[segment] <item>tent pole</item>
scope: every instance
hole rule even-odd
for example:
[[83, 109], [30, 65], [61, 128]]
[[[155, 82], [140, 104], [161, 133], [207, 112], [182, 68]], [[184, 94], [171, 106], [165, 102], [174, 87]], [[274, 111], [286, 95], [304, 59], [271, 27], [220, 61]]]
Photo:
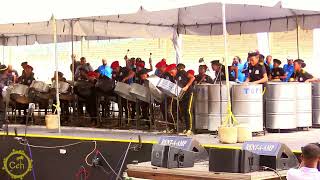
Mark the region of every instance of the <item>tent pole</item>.
[[296, 39], [297, 51], [298, 59], [300, 59], [300, 55], [299, 42], [299, 25], [298, 21], [299, 19], [297, 15], [296, 18]]
[[5, 64], [5, 45], [3, 43], [2, 47], [3, 49], [2, 50], [2, 54], [3, 64]]
[[72, 65], [72, 71], [71, 69], [72, 73], [72, 81], [74, 84], [74, 80], [75, 68], [74, 70], [75, 66], [73, 58], [74, 54], [74, 38], [73, 40], [74, 36], [73, 22], [71, 19], [71, 53], [72, 51], [71, 56], [72, 63], [71, 67]]
[[53, 32], [53, 42], [55, 47], [54, 50], [55, 70], [56, 68], [55, 73], [56, 93], [56, 108], [58, 119], [58, 129], [59, 133], [61, 133], [61, 129], [60, 114], [60, 108], [59, 91], [58, 70], [58, 65], [57, 48], [57, 27], [56, 20], [52, 14], [51, 22], [52, 20]]
[[[230, 91], [229, 75], [228, 64], [228, 52], [227, 35], [226, 19], [225, 10], [225, 3], [222, 3], [222, 23], [223, 27], [224, 45], [224, 64], [225, 68], [226, 84], [227, 88], [228, 106], [228, 110], [231, 110]], [[232, 118], [230, 117], [228, 116], [228, 118]], [[229, 120], [228, 122], [230, 122]]]
[[80, 52], [81, 56], [82, 58], [83, 56], [83, 43], [84, 39], [82, 35], [81, 40], [81, 54]]

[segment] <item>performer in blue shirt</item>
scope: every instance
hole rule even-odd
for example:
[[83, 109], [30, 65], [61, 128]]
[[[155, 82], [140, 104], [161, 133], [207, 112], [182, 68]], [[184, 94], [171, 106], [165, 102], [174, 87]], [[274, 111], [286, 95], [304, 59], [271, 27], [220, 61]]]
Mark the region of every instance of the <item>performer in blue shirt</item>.
[[284, 65], [283, 68], [286, 73], [287, 77], [287, 78], [283, 80], [286, 82], [288, 82], [290, 78], [294, 72], [293, 58], [288, 57], [287, 60], [287, 64]]
[[[233, 59], [232, 67], [233, 66], [239, 67], [238, 68], [238, 79], [240, 82], [244, 82], [246, 78], [244, 72], [243, 73], [244, 67], [244, 63], [243, 65], [239, 56], [235, 56]], [[234, 77], [235, 77], [235, 72], [231, 72]]]
[[105, 76], [111, 79], [112, 77], [112, 68], [109, 66], [107, 66], [107, 61], [106, 59], [102, 59], [102, 65], [98, 67], [98, 70], [101, 76]]

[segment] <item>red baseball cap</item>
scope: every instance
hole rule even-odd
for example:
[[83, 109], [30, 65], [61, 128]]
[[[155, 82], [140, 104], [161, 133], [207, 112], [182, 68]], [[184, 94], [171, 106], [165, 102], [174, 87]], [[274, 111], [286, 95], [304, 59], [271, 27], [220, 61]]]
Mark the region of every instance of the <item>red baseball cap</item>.
[[194, 70], [188, 70], [187, 73], [193, 75], [193, 77], [195, 73]]
[[176, 64], [171, 64], [167, 66], [165, 71], [167, 72], [172, 70], [172, 69], [176, 68]]
[[93, 71], [91, 71], [86, 74], [90, 77], [96, 78], [100, 75], [99, 74]]
[[166, 67], [167, 65], [165, 59], [163, 59], [156, 64], [156, 68], [158, 68], [158, 69], [162, 67]]
[[111, 68], [114, 69], [120, 66], [119, 63], [119, 61], [114, 61], [113, 63], [112, 61]]

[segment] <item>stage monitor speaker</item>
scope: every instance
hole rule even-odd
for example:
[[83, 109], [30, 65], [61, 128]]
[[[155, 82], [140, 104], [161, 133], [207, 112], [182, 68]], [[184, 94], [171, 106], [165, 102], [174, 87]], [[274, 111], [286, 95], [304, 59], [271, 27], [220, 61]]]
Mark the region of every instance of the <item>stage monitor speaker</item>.
[[209, 150], [209, 171], [220, 172], [225, 172], [238, 173], [239, 171], [239, 162], [241, 149], [226, 149], [214, 148]]
[[243, 149], [254, 153], [259, 155], [260, 157], [260, 166], [265, 166], [273, 169], [280, 170], [284, 170], [292, 168], [297, 167], [299, 163], [296, 157], [293, 153], [285, 144], [274, 142], [266, 142], [252, 141], [248, 141], [243, 144]]
[[165, 167], [166, 169], [168, 162], [168, 158], [169, 146], [164, 146], [156, 144], [154, 144], [152, 149], [151, 158], [151, 165], [159, 167]]
[[151, 165], [159, 167], [172, 168], [194, 167], [194, 157], [195, 153], [191, 151], [180, 149], [176, 147], [165, 146], [157, 144], [154, 144], [153, 146], [151, 158]]
[[158, 144], [161, 145], [167, 146], [176, 147], [179, 149], [185, 150], [187, 151], [191, 151], [195, 153], [194, 157], [195, 159], [195, 161], [204, 160], [208, 160], [208, 153], [206, 149], [196, 140], [192, 138], [188, 137], [174, 136], [163, 136], [159, 138]]
[[239, 168], [240, 166], [239, 172], [241, 173], [245, 173], [254, 172], [260, 170], [260, 163], [259, 165], [260, 160], [260, 156], [256, 154], [246, 150], [241, 150], [240, 161], [240, 163]]
[[237, 149], [226, 149], [214, 148], [209, 150], [209, 171], [220, 172], [241, 173], [245, 173], [257, 171], [259, 170], [259, 155], [257, 155], [251, 152], [245, 150]]

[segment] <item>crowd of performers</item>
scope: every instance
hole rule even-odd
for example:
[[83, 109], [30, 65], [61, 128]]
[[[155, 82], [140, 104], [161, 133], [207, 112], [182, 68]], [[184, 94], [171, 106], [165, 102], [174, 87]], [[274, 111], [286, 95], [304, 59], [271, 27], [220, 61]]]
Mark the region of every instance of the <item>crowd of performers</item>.
[[[69, 67], [74, 74], [75, 83], [69, 82], [73, 87], [73, 93], [80, 97], [77, 104], [80, 115], [83, 113], [83, 105], [85, 105], [86, 109], [92, 120], [92, 126], [96, 126], [98, 122], [97, 118], [99, 102], [97, 97], [114, 97], [116, 102], [121, 102], [121, 111], [124, 111], [126, 119], [133, 119], [138, 116], [142, 119], [150, 119], [150, 107], [148, 103], [144, 102], [136, 103], [117, 96], [113, 91], [117, 82], [128, 83], [126, 84], [137, 83], [143, 85], [148, 81], [148, 77], [152, 74], [178, 84], [185, 93], [178, 103], [174, 98], [167, 96], [165, 101], [157, 103], [160, 107], [163, 119], [165, 116], [168, 122], [166, 132], [173, 133], [177, 131], [176, 124], [179, 116], [183, 123], [183, 133], [188, 134], [192, 134], [194, 119], [193, 112], [194, 90], [195, 84], [206, 83], [214, 84], [226, 80], [225, 67], [220, 60], [215, 60], [211, 61], [211, 69], [206, 65], [201, 57], [197, 75], [190, 69], [188, 70], [184, 64], [167, 64], [166, 58], [157, 62], [154, 70], [151, 57], [149, 59], [149, 68], [146, 68], [146, 62], [139, 58], [132, 58], [124, 57], [125, 67], [121, 66], [119, 61], [114, 61], [109, 65], [105, 59], [102, 59], [102, 64], [95, 71], [85, 57], [81, 57], [79, 62], [74, 54], [72, 56], [73, 63]], [[307, 66], [304, 61], [300, 59], [287, 58], [287, 64], [280, 67], [282, 62], [278, 59], [274, 59], [270, 54], [266, 58], [256, 50], [249, 52], [245, 63], [237, 55], [233, 59], [232, 65], [228, 66], [229, 80], [239, 83], [254, 83], [263, 84], [269, 81], [281, 81], [285, 82], [292, 81], [304, 82], [317, 81], [317, 79], [303, 69]], [[0, 88], [3, 89], [7, 86], [13, 83], [17, 83], [30, 86], [35, 79], [32, 66], [25, 62], [21, 64], [23, 69], [21, 76], [10, 66], [0, 65]], [[4, 121], [5, 107], [2, 96], [0, 107], [0, 126]], [[58, 72], [58, 78], [59, 82], [67, 82], [62, 72]], [[65, 104], [66, 109], [62, 107], [62, 111], [68, 113], [68, 100], [62, 100], [61, 105]], [[110, 102], [103, 108], [108, 112], [110, 109]], [[153, 122], [146, 120], [146, 125], [150, 128]], [[55, 72], [52, 81], [56, 79]], [[213, 72], [213, 76], [209, 76], [210, 72]], [[22, 105], [25, 110], [27, 105]]]

